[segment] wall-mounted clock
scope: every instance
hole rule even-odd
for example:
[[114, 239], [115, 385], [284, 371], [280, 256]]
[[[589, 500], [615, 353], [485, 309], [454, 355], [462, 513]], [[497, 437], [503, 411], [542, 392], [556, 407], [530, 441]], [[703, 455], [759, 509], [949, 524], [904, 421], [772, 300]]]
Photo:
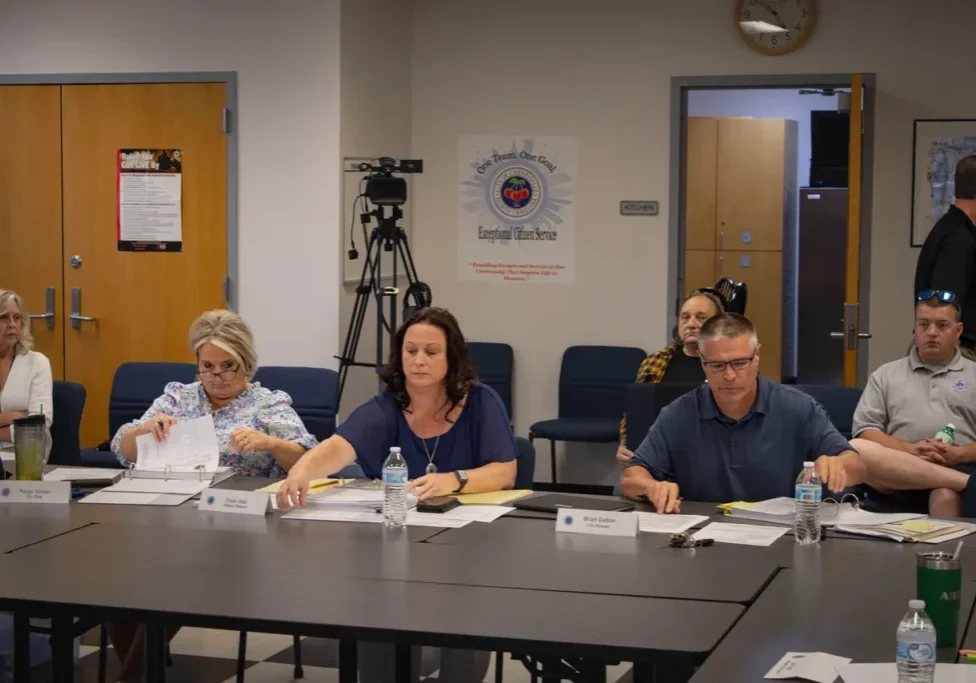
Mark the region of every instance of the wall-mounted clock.
[[735, 19], [737, 30], [750, 47], [766, 55], [781, 55], [794, 51], [804, 43], [814, 31], [817, 11], [816, 0], [735, 0]]

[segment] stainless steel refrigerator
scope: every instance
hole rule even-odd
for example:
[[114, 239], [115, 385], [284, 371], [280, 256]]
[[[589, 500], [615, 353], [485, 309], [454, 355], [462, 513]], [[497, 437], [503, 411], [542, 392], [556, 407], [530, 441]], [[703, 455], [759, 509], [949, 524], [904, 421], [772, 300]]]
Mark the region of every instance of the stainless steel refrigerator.
[[845, 282], [848, 192], [847, 188], [801, 188], [799, 195], [799, 212], [796, 263], [796, 313], [794, 317], [796, 324], [796, 382], [803, 384], [828, 384], [843, 385], [844, 348], [842, 340], [831, 338], [830, 333], [843, 329], [843, 315], [845, 296]]

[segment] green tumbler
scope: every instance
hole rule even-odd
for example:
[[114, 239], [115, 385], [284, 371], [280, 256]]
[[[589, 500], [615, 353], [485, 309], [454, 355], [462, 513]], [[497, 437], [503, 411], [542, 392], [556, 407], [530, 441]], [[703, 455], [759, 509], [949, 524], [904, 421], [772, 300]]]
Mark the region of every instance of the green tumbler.
[[925, 602], [925, 611], [932, 620], [936, 630], [937, 647], [955, 647], [957, 643], [957, 628], [961, 598], [961, 561], [950, 553], [942, 552], [920, 552], [917, 556], [917, 598]]

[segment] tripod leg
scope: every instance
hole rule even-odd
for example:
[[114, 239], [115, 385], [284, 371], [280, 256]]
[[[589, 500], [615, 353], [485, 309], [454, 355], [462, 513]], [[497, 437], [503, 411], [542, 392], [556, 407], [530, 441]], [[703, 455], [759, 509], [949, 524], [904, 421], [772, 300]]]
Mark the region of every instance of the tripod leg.
[[368, 305], [369, 297], [372, 293], [374, 286], [375, 265], [373, 261], [374, 257], [374, 248], [376, 248], [376, 254], [375, 258], [379, 258], [377, 233], [374, 229], [368, 244], [360, 280], [356, 290], [356, 297], [353, 307], [345, 342], [340, 360], [337, 405], [341, 402], [342, 396], [349, 367], [354, 364]]

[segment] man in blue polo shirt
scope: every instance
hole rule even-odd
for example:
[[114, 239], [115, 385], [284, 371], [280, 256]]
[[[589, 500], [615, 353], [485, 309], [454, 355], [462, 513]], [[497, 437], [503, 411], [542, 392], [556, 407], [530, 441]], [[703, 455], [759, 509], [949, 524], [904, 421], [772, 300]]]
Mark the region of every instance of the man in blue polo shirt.
[[629, 498], [650, 500], [659, 512], [678, 512], [681, 498], [709, 502], [754, 501], [793, 495], [794, 484], [804, 461], [811, 461], [830, 492], [865, 482], [867, 470], [859, 455], [832, 425], [825, 410], [811, 397], [798, 390], [757, 376], [760, 348], [754, 325], [742, 315], [727, 313], [710, 318], [701, 329], [698, 342], [707, 383], [664, 408], [628, 464], [621, 485], [622, 493]]

